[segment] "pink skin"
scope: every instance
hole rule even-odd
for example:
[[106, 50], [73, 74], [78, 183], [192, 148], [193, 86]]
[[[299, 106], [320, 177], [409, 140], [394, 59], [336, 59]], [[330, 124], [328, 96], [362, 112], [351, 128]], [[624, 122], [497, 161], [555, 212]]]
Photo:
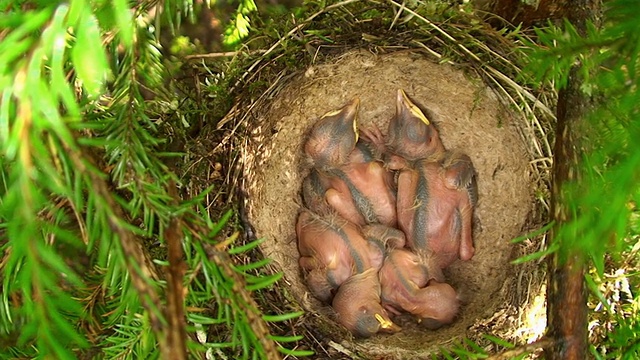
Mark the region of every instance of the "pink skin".
[[[353, 275], [340, 287], [334, 299], [332, 304], [337, 316], [338, 321], [356, 336], [363, 337], [369, 337], [380, 331], [388, 333], [398, 332], [401, 328], [392, 322], [387, 312], [382, 306], [380, 302], [380, 285], [377, 274], [377, 270], [372, 268], [362, 273]], [[382, 323], [377, 319], [376, 315], [382, 319]]]
[[[465, 260], [471, 259], [475, 252], [472, 236], [472, 214], [473, 208], [467, 187], [455, 187], [459, 182], [456, 177], [447, 176], [447, 171], [438, 162], [422, 161], [417, 163], [415, 168], [402, 169], [398, 178], [398, 221], [399, 227], [407, 236], [407, 243], [410, 248], [419, 253], [434, 253], [441, 268], [445, 268], [458, 258]], [[428, 184], [427, 194], [423, 193], [425, 183]], [[458, 175], [459, 171], [450, 170], [451, 174]]]
[[[380, 223], [394, 228], [397, 223], [397, 218], [395, 206], [396, 202], [396, 197], [393, 191], [393, 185], [389, 182], [390, 174], [380, 162], [349, 163], [340, 169], [349, 182], [337, 176], [328, 176], [329, 187], [325, 194], [326, 200], [340, 215], [357, 224], [362, 225], [369, 223]], [[360, 210], [355, 203], [365, 201], [370, 204], [369, 210]], [[350, 191], [349, 183], [355, 188], [357, 192]]]
[[[318, 120], [311, 129], [304, 145], [304, 151], [317, 171], [322, 190], [308, 186], [303, 189], [306, 206], [319, 213], [328, 214], [330, 208], [346, 219], [356, 224], [363, 225], [368, 223], [379, 222], [389, 226], [396, 226], [395, 199], [392, 175], [378, 162], [370, 158], [357, 147], [356, 125], [359, 100], [355, 99], [337, 111], [328, 113]], [[364, 143], [371, 143], [366, 134], [363, 138]]]
[[371, 268], [380, 269], [383, 259], [383, 254], [378, 246], [364, 238], [359, 227], [336, 216], [331, 217], [316, 215], [304, 209], [299, 215], [296, 227], [300, 257], [299, 264], [305, 274], [305, 279], [312, 294], [320, 300], [329, 303], [338, 287], [355, 273], [362, 272]]
[[406, 242], [405, 236], [403, 232], [395, 228], [380, 224], [373, 224], [363, 227], [363, 234], [367, 240], [371, 241], [378, 244], [384, 252], [391, 249], [404, 247]]
[[[346, 165], [332, 174], [315, 170], [303, 181], [303, 196], [305, 205], [311, 210], [319, 214], [328, 215], [334, 213], [355, 224], [363, 226], [369, 223], [381, 223], [394, 228], [397, 223], [395, 208], [396, 204], [395, 194], [390, 189], [391, 185], [387, 183], [389, 172], [385, 170], [381, 164], [376, 162]], [[367, 204], [361, 212], [356, 204], [356, 198]], [[356, 189], [353, 193], [349, 185]]]
[[[379, 145], [384, 141], [383, 136], [377, 128], [372, 128], [361, 131], [361, 141], [372, 150], [374, 158], [370, 158], [357, 148], [352, 151], [348, 162], [338, 168], [346, 177], [359, 194], [351, 191], [344, 179], [334, 176], [329, 176], [329, 189], [326, 194], [327, 202], [341, 215], [359, 225], [377, 222], [394, 228], [397, 223], [395, 206], [396, 202], [393, 174], [385, 168], [381, 162], [374, 160], [379, 157], [378, 151]], [[370, 211], [364, 211], [355, 204], [363, 199], [369, 202], [371, 206]]]
[[342, 165], [348, 161], [350, 154], [353, 150], [356, 144], [357, 138], [354, 132], [360, 100], [355, 98], [340, 109], [326, 114], [319, 119], [310, 130], [307, 139], [304, 144], [304, 152], [308, 157], [310, 162], [317, 168], [329, 168]]
[[384, 136], [379, 128], [376, 124], [371, 124], [370, 126], [360, 130], [361, 138], [367, 141], [372, 147], [376, 158], [381, 158], [381, 155], [386, 152], [386, 140]]
[[[443, 269], [458, 258], [465, 260], [471, 259], [475, 252], [472, 236], [472, 214], [477, 192], [475, 185], [473, 165], [467, 155], [447, 152], [438, 145], [429, 159], [410, 161], [403, 157], [392, 154], [386, 154], [387, 165], [390, 169], [399, 170], [397, 204], [398, 227], [406, 234], [408, 246], [416, 251], [433, 254], [440, 258], [438, 262]], [[385, 152], [383, 137], [378, 128], [373, 127], [369, 130], [373, 135], [379, 151]], [[428, 194], [418, 194], [421, 176], [428, 185]], [[419, 224], [413, 224], [416, 220], [424, 222]], [[433, 200], [422, 202], [420, 198]], [[417, 210], [421, 216], [416, 217]]]
[[404, 311], [416, 315], [419, 321], [428, 328], [434, 329], [446, 324], [452, 323], [458, 313], [459, 302], [456, 292], [451, 286], [439, 280], [442, 276], [437, 265], [432, 263], [430, 258], [420, 258], [417, 254], [405, 249], [394, 249], [387, 257], [379, 273], [381, 288], [381, 297], [383, 306], [391, 313], [397, 315]]
[[396, 113], [389, 123], [387, 141], [384, 146], [379, 130], [370, 130], [377, 146], [385, 155], [385, 166], [390, 169], [399, 171], [397, 183], [397, 211], [398, 227], [406, 234], [408, 246], [416, 252], [427, 254], [434, 254], [439, 258], [438, 262], [443, 269], [458, 258], [465, 260], [471, 259], [475, 251], [472, 238], [472, 215], [477, 197], [473, 166], [468, 156], [449, 152], [444, 147], [435, 126], [425, 115], [422, 109], [412, 102], [403, 91], [399, 89], [396, 102]]
[[[376, 222], [392, 227], [397, 227], [395, 187], [393, 173], [387, 170], [382, 163], [369, 158], [356, 148], [350, 156], [350, 162], [340, 168], [352, 184], [371, 205], [373, 214], [364, 214], [356, 205], [357, 198], [350, 191], [346, 182], [336, 177], [332, 177], [326, 195], [327, 202], [342, 216], [359, 225]], [[378, 127], [374, 125], [361, 131], [361, 138], [372, 151], [374, 158], [380, 158], [384, 148], [384, 137]]]
[[[317, 213], [326, 214], [334, 211], [343, 218], [361, 226], [372, 223], [379, 223], [392, 227], [397, 225], [395, 188], [393, 174], [385, 168], [383, 164], [364, 151], [362, 147], [376, 149], [383, 140], [382, 134], [373, 132], [364, 132], [359, 144], [352, 140], [356, 138], [353, 132], [354, 128], [335, 138], [330, 138], [336, 134], [329, 126], [321, 126], [314, 129], [305, 145], [305, 150], [310, 157], [315, 157], [315, 167], [316, 187], [311, 186], [310, 178], [305, 179], [303, 186], [303, 194], [306, 206]], [[347, 129], [344, 119], [329, 116], [320, 120], [335, 124], [336, 128]], [[321, 144], [325, 149], [316, 145]]]

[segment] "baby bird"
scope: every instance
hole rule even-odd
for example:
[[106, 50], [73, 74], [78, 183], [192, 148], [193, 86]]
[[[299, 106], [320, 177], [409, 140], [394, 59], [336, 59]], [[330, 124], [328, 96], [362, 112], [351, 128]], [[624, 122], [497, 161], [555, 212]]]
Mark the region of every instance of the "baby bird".
[[314, 125], [309, 132], [306, 140], [304, 144], [304, 153], [308, 156], [308, 160], [315, 168], [322, 169], [332, 169], [346, 164], [358, 141], [357, 118], [360, 102], [359, 98], [355, 98], [338, 110], [329, 112], [321, 117]]
[[324, 115], [312, 128], [304, 145], [304, 151], [313, 167], [310, 173], [303, 181], [302, 192], [305, 205], [313, 211], [322, 214], [335, 212], [347, 220], [359, 225], [380, 223], [393, 227], [397, 224], [395, 206], [396, 202], [392, 175], [386, 170], [381, 162], [375, 160], [369, 141], [366, 137], [359, 141], [357, 125], [357, 112], [360, 100], [355, 99], [341, 109]]
[[305, 275], [305, 280], [311, 293], [320, 300], [326, 303], [330, 303], [337, 289], [349, 278], [354, 274], [362, 273], [371, 268], [378, 270], [381, 266], [383, 261], [383, 254], [378, 245], [366, 240], [363, 236], [359, 227], [337, 216], [321, 216], [304, 209], [299, 215], [296, 226], [298, 245], [300, 255], [299, 264]]
[[396, 106], [396, 114], [390, 121], [388, 126], [387, 143], [387, 151], [410, 162], [443, 154], [445, 149], [439, 136], [438, 131], [432, 122], [426, 117], [421, 109], [411, 101], [404, 91], [399, 89], [397, 93]]
[[471, 259], [475, 252], [472, 236], [472, 224], [473, 210], [477, 201], [477, 190], [472, 162], [467, 155], [446, 151], [432, 122], [428, 120], [420, 108], [413, 103], [402, 90], [398, 90], [396, 114], [389, 124], [387, 147], [387, 167], [399, 171], [397, 183], [397, 210], [398, 226], [407, 236], [407, 245], [418, 253], [435, 255], [441, 268], [448, 266], [458, 258], [465, 260]]
[[361, 337], [369, 337], [380, 331], [388, 333], [394, 333], [402, 330], [399, 326], [392, 322], [388, 315], [387, 311], [383, 308], [380, 302], [381, 289], [377, 274], [378, 269], [371, 268], [361, 273], [352, 276], [340, 287], [333, 300], [333, 307], [337, 315], [338, 321], [355, 335]]
[[430, 329], [436, 329], [452, 322], [458, 313], [459, 303], [455, 290], [449, 285], [443, 282], [443, 277], [438, 266], [430, 263], [430, 258], [422, 258], [407, 249], [394, 249], [387, 257], [379, 273], [381, 288], [381, 296], [382, 304], [390, 313], [398, 315], [401, 311], [405, 311], [416, 316], [421, 325]]
[[441, 268], [447, 267], [458, 258], [465, 260], [471, 259], [475, 252], [472, 236], [472, 214], [476, 199], [474, 191], [468, 191], [473, 187], [472, 180], [473, 172], [469, 158], [465, 155], [454, 155], [445, 159], [445, 164], [426, 160], [415, 163], [414, 167], [401, 170], [398, 179], [398, 198], [397, 207], [399, 228], [406, 234], [408, 247], [419, 253], [433, 253], [437, 257], [437, 261]]

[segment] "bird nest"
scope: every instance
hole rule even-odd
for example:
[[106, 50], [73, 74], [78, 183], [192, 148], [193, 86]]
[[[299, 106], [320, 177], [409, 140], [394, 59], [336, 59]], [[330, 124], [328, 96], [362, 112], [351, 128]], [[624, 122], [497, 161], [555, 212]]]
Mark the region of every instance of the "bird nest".
[[[228, 186], [241, 188], [248, 214], [241, 209], [241, 217], [255, 228], [255, 236], [265, 239], [260, 248], [263, 255], [272, 259], [274, 271], [284, 272], [284, 279], [279, 283], [277, 301], [287, 302], [286, 309], [303, 308], [306, 312], [294, 331], [316, 341], [307, 345], [324, 357], [336, 358], [341, 354], [349, 358], [359, 355], [368, 358], [422, 358], [445, 347], [464, 343], [464, 338], [472, 340], [487, 351], [498, 351], [499, 343], [487, 341], [486, 333], [518, 343], [534, 340], [544, 328], [543, 272], [537, 263], [511, 264], [514, 259], [539, 250], [544, 236], [533, 237], [516, 244], [511, 241], [539, 228], [546, 209], [550, 149], [546, 132], [553, 114], [540, 100], [496, 68], [482, 63], [481, 58], [432, 22], [414, 13], [421, 21], [418, 29], [430, 28], [428, 39], [430, 47], [415, 39], [395, 39], [404, 46], [369, 47], [369, 51], [336, 47], [321, 63], [315, 59], [293, 72], [278, 69], [273, 60], [267, 60], [286, 37], [293, 36], [304, 27], [299, 24], [249, 66], [242, 78], [247, 83], [252, 79], [266, 80], [269, 86], [260, 93], [248, 93], [236, 99], [234, 107], [216, 128], [228, 130], [216, 149], [226, 142], [239, 166], [226, 165]], [[455, 263], [445, 270], [446, 279], [458, 291], [462, 304], [460, 314], [453, 324], [435, 331], [422, 329], [409, 321], [401, 322], [402, 331], [392, 335], [380, 334], [368, 339], [355, 339], [337, 324], [332, 309], [312, 297], [303, 281], [298, 262], [295, 222], [302, 203], [300, 189], [304, 175], [302, 147], [305, 132], [323, 114], [339, 108], [356, 96], [360, 98], [359, 124], [363, 127], [375, 123], [384, 133], [395, 110], [395, 93], [401, 88], [428, 110], [446, 148], [469, 154], [477, 173], [479, 200], [474, 217], [475, 255], [471, 261]], [[474, 65], [463, 70], [443, 56], [446, 51], [459, 58], [469, 57]], [[519, 69], [486, 46], [480, 46], [482, 56], [506, 61], [511, 75]], [[343, 5], [337, 3], [311, 16], [308, 21], [330, 10], [339, 11]], [[469, 35], [466, 31], [458, 29], [457, 39]], [[220, 177], [220, 164], [210, 172]], [[398, 9], [393, 1], [387, 6]]]
[[465, 77], [464, 73], [449, 66], [436, 64], [415, 53], [401, 52], [380, 56], [357, 50], [337, 57], [334, 62], [309, 68], [286, 86], [257, 120], [270, 135], [267, 142], [264, 132], [256, 131], [254, 135], [264, 140], [252, 143], [260, 146], [248, 151], [244, 169], [251, 180], [246, 189], [250, 200], [250, 216], [258, 236], [266, 238], [262, 248], [265, 256], [273, 259], [277, 268], [284, 272], [288, 290], [304, 309], [320, 316], [332, 317], [331, 309], [310, 296], [300, 274], [295, 229], [295, 220], [301, 204], [300, 192], [301, 182], [305, 174], [301, 169], [302, 152], [301, 147], [306, 130], [323, 114], [340, 107], [355, 95], [361, 99], [359, 118], [362, 125], [375, 124], [384, 130], [395, 111], [395, 93], [398, 88], [404, 89], [431, 111], [446, 149], [463, 151], [470, 156], [476, 169], [480, 202], [476, 209], [474, 236], [477, 252], [470, 262], [457, 262], [446, 270], [446, 277], [459, 292], [463, 305], [459, 318], [453, 325], [436, 331], [427, 331], [405, 323], [402, 332], [392, 335], [381, 335], [357, 343], [370, 354], [398, 353], [408, 355], [415, 352], [423, 354], [451, 339], [460, 336], [480, 320], [493, 315], [506, 301], [516, 269], [509, 263], [514, 257], [514, 245], [509, 241], [519, 236], [528, 225], [533, 208], [530, 159], [515, 118], [500, 102], [494, 92], [480, 82], [475, 83]]

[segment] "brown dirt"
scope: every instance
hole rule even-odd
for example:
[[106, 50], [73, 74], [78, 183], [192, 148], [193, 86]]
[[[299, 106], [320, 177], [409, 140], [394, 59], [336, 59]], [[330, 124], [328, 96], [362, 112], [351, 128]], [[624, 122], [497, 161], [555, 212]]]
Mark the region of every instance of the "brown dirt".
[[301, 145], [304, 133], [311, 124], [326, 112], [340, 107], [356, 95], [361, 99], [359, 119], [361, 126], [374, 122], [384, 131], [395, 110], [395, 92], [401, 87], [414, 99], [430, 110], [446, 147], [467, 153], [472, 159], [478, 175], [479, 203], [476, 211], [475, 230], [476, 255], [470, 262], [456, 262], [445, 272], [449, 281], [459, 291], [464, 303], [460, 316], [453, 325], [436, 331], [419, 330], [410, 324], [404, 326], [403, 331], [394, 335], [379, 335], [367, 340], [346, 340], [350, 347], [369, 356], [416, 358], [425, 356], [436, 347], [467, 334], [469, 328], [479, 321], [492, 317], [510, 294], [506, 290], [516, 273], [509, 263], [514, 253], [510, 240], [521, 234], [533, 205], [528, 155], [514, 119], [496, 97], [480, 80], [470, 79], [461, 71], [449, 66], [432, 63], [419, 54], [402, 52], [379, 56], [363, 52], [353, 52], [337, 57], [335, 62], [310, 68], [288, 83], [271, 102], [271, 106], [258, 116], [256, 123], [263, 125], [255, 129], [245, 167], [250, 204], [250, 215], [258, 236], [267, 239], [262, 247], [264, 254], [273, 259], [277, 269], [284, 272], [286, 285], [290, 294], [304, 309], [322, 316], [331, 316], [331, 310], [310, 296], [300, 276], [294, 226], [301, 201], [299, 191], [304, 172], [301, 168]]

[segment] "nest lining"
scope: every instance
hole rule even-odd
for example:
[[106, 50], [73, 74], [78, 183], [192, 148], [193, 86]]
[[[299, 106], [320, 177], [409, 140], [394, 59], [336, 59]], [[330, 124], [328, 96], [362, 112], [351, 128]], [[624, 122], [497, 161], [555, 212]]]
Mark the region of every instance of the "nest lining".
[[301, 163], [303, 134], [322, 114], [340, 107], [357, 95], [361, 100], [359, 120], [362, 127], [375, 122], [384, 132], [395, 110], [395, 92], [400, 87], [430, 111], [446, 148], [464, 152], [471, 157], [478, 175], [479, 202], [474, 218], [474, 236], [476, 254], [470, 262], [455, 262], [444, 274], [461, 296], [463, 303], [460, 315], [454, 324], [436, 331], [421, 330], [409, 322], [400, 321], [404, 331], [394, 335], [379, 335], [367, 340], [343, 339], [342, 345], [370, 356], [386, 356], [409, 358], [427, 356], [431, 350], [461, 336], [467, 336], [468, 329], [493, 317], [509, 299], [527, 297], [531, 294], [513, 294], [514, 290], [524, 292], [526, 288], [510, 289], [515, 271], [509, 262], [514, 256], [514, 249], [509, 240], [522, 234], [534, 207], [532, 197], [533, 187], [529, 164], [530, 156], [519, 132], [518, 120], [507, 111], [494, 93], [479, 80], [468, 78], [463, 72], [448, 65], [438, 65], [426, 59], [422, 54], [407, 51], [378, 56], [360, 50], [344, 54], [331, 63], [309, 68], [287, 83], [266, 107], [255, 112], [254, 129], [245, 154], [245, 187], [248, 193], [250, 216], [258, 236], [266, 239], [261, 248], [265, 256], [272, 258], [276, 269], [284, 272], [287, 290], [293, 301], [322, 319], [332, 319], [332, 310], [310, 296], [300, 274], [294, 223], [301, 203], [299, 188], [306, 173]]

